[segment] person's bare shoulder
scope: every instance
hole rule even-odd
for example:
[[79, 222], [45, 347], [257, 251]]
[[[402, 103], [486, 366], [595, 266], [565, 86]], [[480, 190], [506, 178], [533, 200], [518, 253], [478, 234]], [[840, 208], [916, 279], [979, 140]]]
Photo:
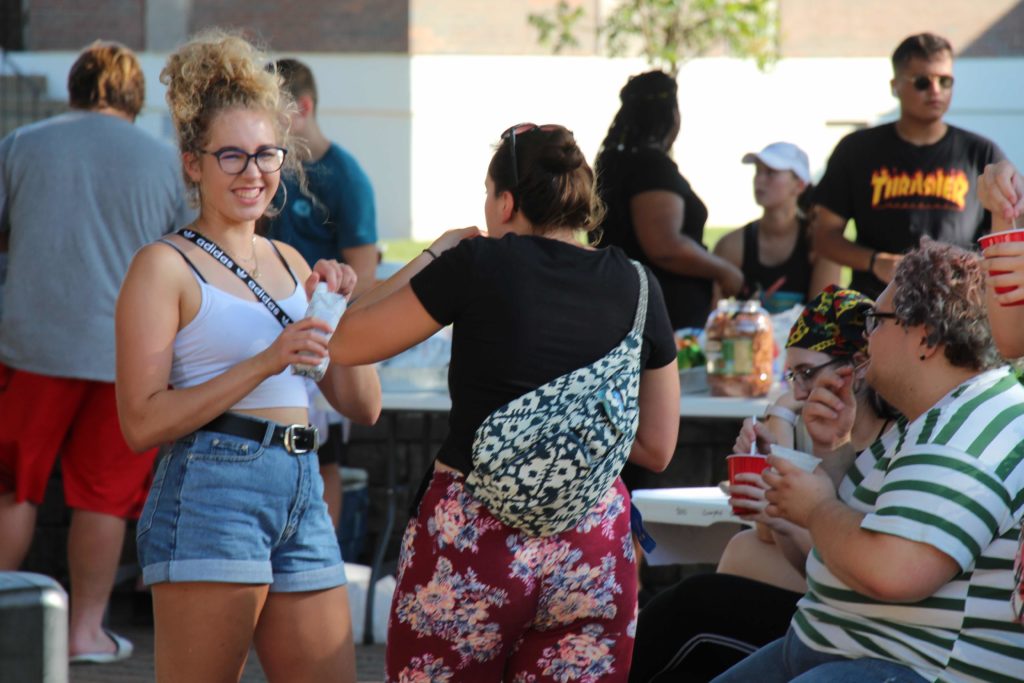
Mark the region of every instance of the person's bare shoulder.
[[285, 259], [289, 266], [299, 279], [301, 283], [312, 271], [313, 264], [309, 264], [297, 249], [291, 245], [279, 240], [274, 239], [270, 240], [279, 251]]
[[743, 245], [743, 228], [737, 228], [721, 237], [716, 244], [713, 250], [714, 254], [728, 261], [737, 267], [741, 267], [742, 263]]

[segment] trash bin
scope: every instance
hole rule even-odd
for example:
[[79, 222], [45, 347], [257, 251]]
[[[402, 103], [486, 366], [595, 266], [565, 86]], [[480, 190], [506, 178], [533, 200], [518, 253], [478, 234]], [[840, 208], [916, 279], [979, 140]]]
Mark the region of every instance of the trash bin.
[[25, 572], [0, 572], [0, 681], [29, 681], [43, 683], [67, 683], [69, 674], [67, 622], [68, 605], [67, 596], [61, 585], [47, 576]]
[[342, 507], [338, 530], [338, 541], [344, 561], [353, 563], [358, 562], [366, 541], [369, 502], [368, 489], [368, 473], [364, 469], [340, 467], [342, 486]]

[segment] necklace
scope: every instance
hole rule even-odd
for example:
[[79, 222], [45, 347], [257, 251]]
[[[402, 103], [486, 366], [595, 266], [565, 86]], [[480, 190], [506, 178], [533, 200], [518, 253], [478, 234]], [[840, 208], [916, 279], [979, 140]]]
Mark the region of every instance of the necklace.
[[253, 279], [258, 279], [260, 275], [260, 270], [258, 260], [256, 244], [256, 237], [254, 234], [251, 239], [252, 250], [252, 254], [249, 258], [236, 259], [242, 262], [252, 264], [252, 268], [246, 268], [249, 272]]
[[[255, 234], [251, 236], [252, 255], [248, 258], [234, 259], [232, 255], [233, 260], [239, 261], [245, 263], [252, 264], [252, 268], [245, 267], [254, 280], [259, 278], [260, 274], [260, 269], [258, 261], [256, 238]], [[195, 221], [189, 227], [202, 235], [202, 232]]]
[[254, 234], [251, 239], [252, 251], [252, 255], [251, 260], [253, 264], [253, 268], [251, 274], [254, 279], [258, 279], [260, 275], [260, 270], [258, 260], [256, 244], [256, 237]]

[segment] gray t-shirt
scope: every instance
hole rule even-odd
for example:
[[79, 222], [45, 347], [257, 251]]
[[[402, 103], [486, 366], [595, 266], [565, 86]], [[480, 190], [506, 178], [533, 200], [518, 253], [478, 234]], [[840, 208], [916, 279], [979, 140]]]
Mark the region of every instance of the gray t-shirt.
[[112, 382], [115, 374], [114, 312], [117, 295], [131, 258], [141, 246], [190, 221], [176, 150], [125, 120], [101, 113], [75, 111], [18, 129], [0, 141], [0, 231], [9, 231], [9, 257], [0, 318], [0, 361], [10, 367], [45, 375]]

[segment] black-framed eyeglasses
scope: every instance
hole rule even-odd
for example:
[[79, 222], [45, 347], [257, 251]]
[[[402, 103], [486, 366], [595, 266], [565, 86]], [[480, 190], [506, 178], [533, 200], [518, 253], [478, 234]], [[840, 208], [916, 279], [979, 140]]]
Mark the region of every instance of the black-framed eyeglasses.
[[232, 147], [225, 147], [215, 151], [199, 150], [205, 154], [209, 154], [215, 157], [221, 170], [230, 175], [241, 175], [248, 167], [250, 160], [254, 160], [259, 171], [263, 173], [274, 173], [281, 169], [284, 163], [287, 151], [284, 147], [262, 147], [255, 152], [250, 154], [238, 148]]
[[882, 323], [886, 319], [891, 319], [899, 321], [898, 315], [893, 312], [872, 311], [865, 312], [865, 335], [870, 336]]
[[518, 165], [516, 153], [516, 137], [538, 130], [549, 131], [561, 127], [556, 124], [547, 124], [539, 125], [527, 122], [514, 125], [505, 130], [501, 135], [502, 140], [509, 140], [512, 174], [513, 181], [512, 186], [513, 189], [517, 188], [519, 183]]
[[920, 75], [915, 77], [905, 76], [906, 80], [910, 81], [915, 90], [923, 92], [930, 89], [933, 82], [937, 82], [940, 90], [951, 90], [954, 84], [954, 77], [950, 75]]
[[850, 362], [850, 358], [844, 357], [838, 357], [816, 366], [793, 369], [787, 369], [784, 374], [787, 383], [794, 386], [798, 384], [805, 387], [812, 383], [815, 376], [822, 370], [827, 367], [838, 364]]

